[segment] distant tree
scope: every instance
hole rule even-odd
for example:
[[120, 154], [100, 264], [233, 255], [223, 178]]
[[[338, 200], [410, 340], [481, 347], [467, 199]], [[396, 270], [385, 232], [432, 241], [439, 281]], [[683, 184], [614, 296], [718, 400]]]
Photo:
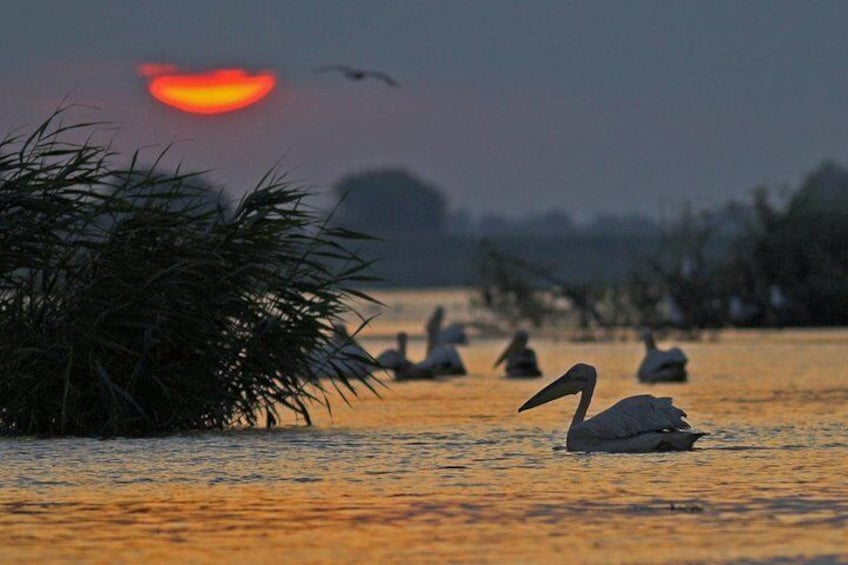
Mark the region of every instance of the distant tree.
[[635, 214], [624, 215], [606, 214], [599, 214], [587, 225], [582, 229], [586, 234], [597, 235], [634, 236], [658, 236], [661, 228], [649, 218]]
[[791, 198], [784, 212], [769, 207], [762, 194], [757, 204], [760, 217], [759, 235], [754, 241], [752, 258], [759, 288], [768, 289], [777, 285], [792, 303], [799, 307], [797, 322], [816, 324], [848, 324], [848, 206], [848, 170], [834, 162], [826, 161], [806, 177], [799, 189]]
[[401, 169], [381, 169], [347, 176], [333, 187], [334, 195], [341, 203], [334, 217], [335, 221], [347, 228], [377, 234], [393, 234], [415, 232], [442, 232], [446, 222], [446, 200], [441, 191], [432, 185]]
[[522, 235], [534, 237], [555, 237], [574, 234], [574, 226], [570, 216], [564, 211], [560, 209], [553, 209], [548, 211], [531, 213], [522, 218], [517, 222], [516, 229], [518, 235]]
[[482, 214], [477, 223], [478, 225], [478, 231], [485, 236], [493, 236], [509, 232], [514, 228], [507, 218], [499, 214], [492, 213]]
[[451, 234], [458, 235], [469, 235], [476, 232], [476, 223], [470, 211], [466, 208], [462, 208], [449, 214], [446, 220], [446, 231]]
[[560, 209], [552, 209], [547, 211], [537, 212], [532, 212], [516, 217], [507, 217], [493, 213], [489, 213], [481, 215], [471, 230], [483, 236], [512, 236], [536, 238], [557, 237], [573, 235], [575, 231], [573, 222], [568, 213]]
[[152, 165], [147, 167], [141, 166], [115, 172], [110, 184], [112, 192], [122, 191], [134, 194], [136, 199], [150, 199], [151, 196], [162, 195], [172, 203], [168, 207], [173, 211], [189, 211], [193, 210], [198, 212], [219, 211], [226, 216], [232, 214], [232, 203], [227, 198], [225, 190], [205, 178], [200, 173], [192, 172], [187, 174], [176, 171], [163, 171]]

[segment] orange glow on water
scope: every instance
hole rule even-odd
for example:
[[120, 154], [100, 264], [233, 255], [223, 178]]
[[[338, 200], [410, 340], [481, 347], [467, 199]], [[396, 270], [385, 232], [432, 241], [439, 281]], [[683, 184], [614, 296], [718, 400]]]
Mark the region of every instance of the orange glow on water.
[[266, 96], [275, 86], [275, 76], [269, 71], [251, 74], [241, 69], [223, 69], [200, 73], [179, 73], [174, 66], [148, 63], [140, 66], [139, 73], [149, 78], [148, 89], [151, 95], [162, 103], [190, 113], [215, 114], [232, 111], [254, 104]]

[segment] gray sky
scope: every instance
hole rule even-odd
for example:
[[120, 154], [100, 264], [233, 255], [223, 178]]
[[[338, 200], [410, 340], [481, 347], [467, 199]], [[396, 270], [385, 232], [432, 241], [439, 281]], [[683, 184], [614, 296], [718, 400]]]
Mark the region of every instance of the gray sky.
[[[689, 202], [700, 208], [745, 196], [757, 183], [793, 183], [826, 157], [848, 162], [848, 2], [723, 2], [361, 1], [221, 1], [137, 2], [77, 0], [50, 2], [23, 1], [6, 4], [0, 24], [0, 98], [0, 133], [41, 120], [64, 98], [101, 109], [76, 111], [80, 119], [113, 120], [122, 126], [115, 143], [122, 149], [175, 142], [170, 155], [192, 169], [215, 169], [214, 177], [235, 189], [250, 185], [279, 160], [292, 178], [323, 191], [346, 173], [372, 167], [403, 166], [445, 190], [452, 207], [511, 215], [559, 206], [581, 220], [600, 212], [657, 214]], [[278, 88], [258, 105], [226, 115], [200, 116], [181, 113], [151, 100], [135, 68], [142, 62], [172, 63], [190, 71], [228, 65], [275, 71]], [[311, 72], [312, 68], [334, 62], [384, 70], [402, 82], [399, 89]]]

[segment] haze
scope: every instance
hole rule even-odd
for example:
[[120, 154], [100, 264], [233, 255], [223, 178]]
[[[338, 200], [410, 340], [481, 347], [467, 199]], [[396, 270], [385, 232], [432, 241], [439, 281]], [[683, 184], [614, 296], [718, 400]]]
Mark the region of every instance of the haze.
[[[123, 150], [178, 141], [169, 154], [192, 169], [214, 169], [214, 177], [236, 190], [250, 186], [278, 160], [293, 178], [327, 195], [329, 186], [347, 173], [384, 166], [402, 166], [442, 188], [454, 209], [511, 215], [557, 207], [582, 220], [602, 212], [656, 214], [664, 207], [687, 203], [704, 208], [746, 195], [757, 183], [793, 183], [825, 158], [843, 159], [848, 149], [846, 120], [848, 33], [848, 4], [835, 2], [473, 2], [151, 2], [19, 2], [5, 9], [0, 28], [6, 55], [0, 61], [0, 133], [42, 120], [63, 100], [100, 108], [75, 111], [81, 118], [114, 121], [122, 125], [115, 142]], [[254, 107], [221, 116], [187, 115], [151, 100], [135, 69], [145, 61], [195, 69], [232, 66], [274, 71], [280, 82], [274, 93]], [[339, 75], [313, 73], [312, 68], [336, 62], [385, 71], [402, 83], [396, 90], [378, 82], [351, 82]]]

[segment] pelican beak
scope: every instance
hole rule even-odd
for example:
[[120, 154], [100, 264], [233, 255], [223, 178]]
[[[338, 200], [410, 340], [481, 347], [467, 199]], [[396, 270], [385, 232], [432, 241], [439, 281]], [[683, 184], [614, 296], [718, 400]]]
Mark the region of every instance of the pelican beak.
[[508, 345], [500, 355], [497, 359], [492, 368], [494, 368], [501, 364], [507, 357], [517, 349], [517, 339], [512, 339]]
[[518, 410], [520, 412], [538, 406], [566, 395], [576, 394], [583, 389], [583, 384], [575, 380], [569, 372], [554, 381], [541, 390], [523, 404]]

